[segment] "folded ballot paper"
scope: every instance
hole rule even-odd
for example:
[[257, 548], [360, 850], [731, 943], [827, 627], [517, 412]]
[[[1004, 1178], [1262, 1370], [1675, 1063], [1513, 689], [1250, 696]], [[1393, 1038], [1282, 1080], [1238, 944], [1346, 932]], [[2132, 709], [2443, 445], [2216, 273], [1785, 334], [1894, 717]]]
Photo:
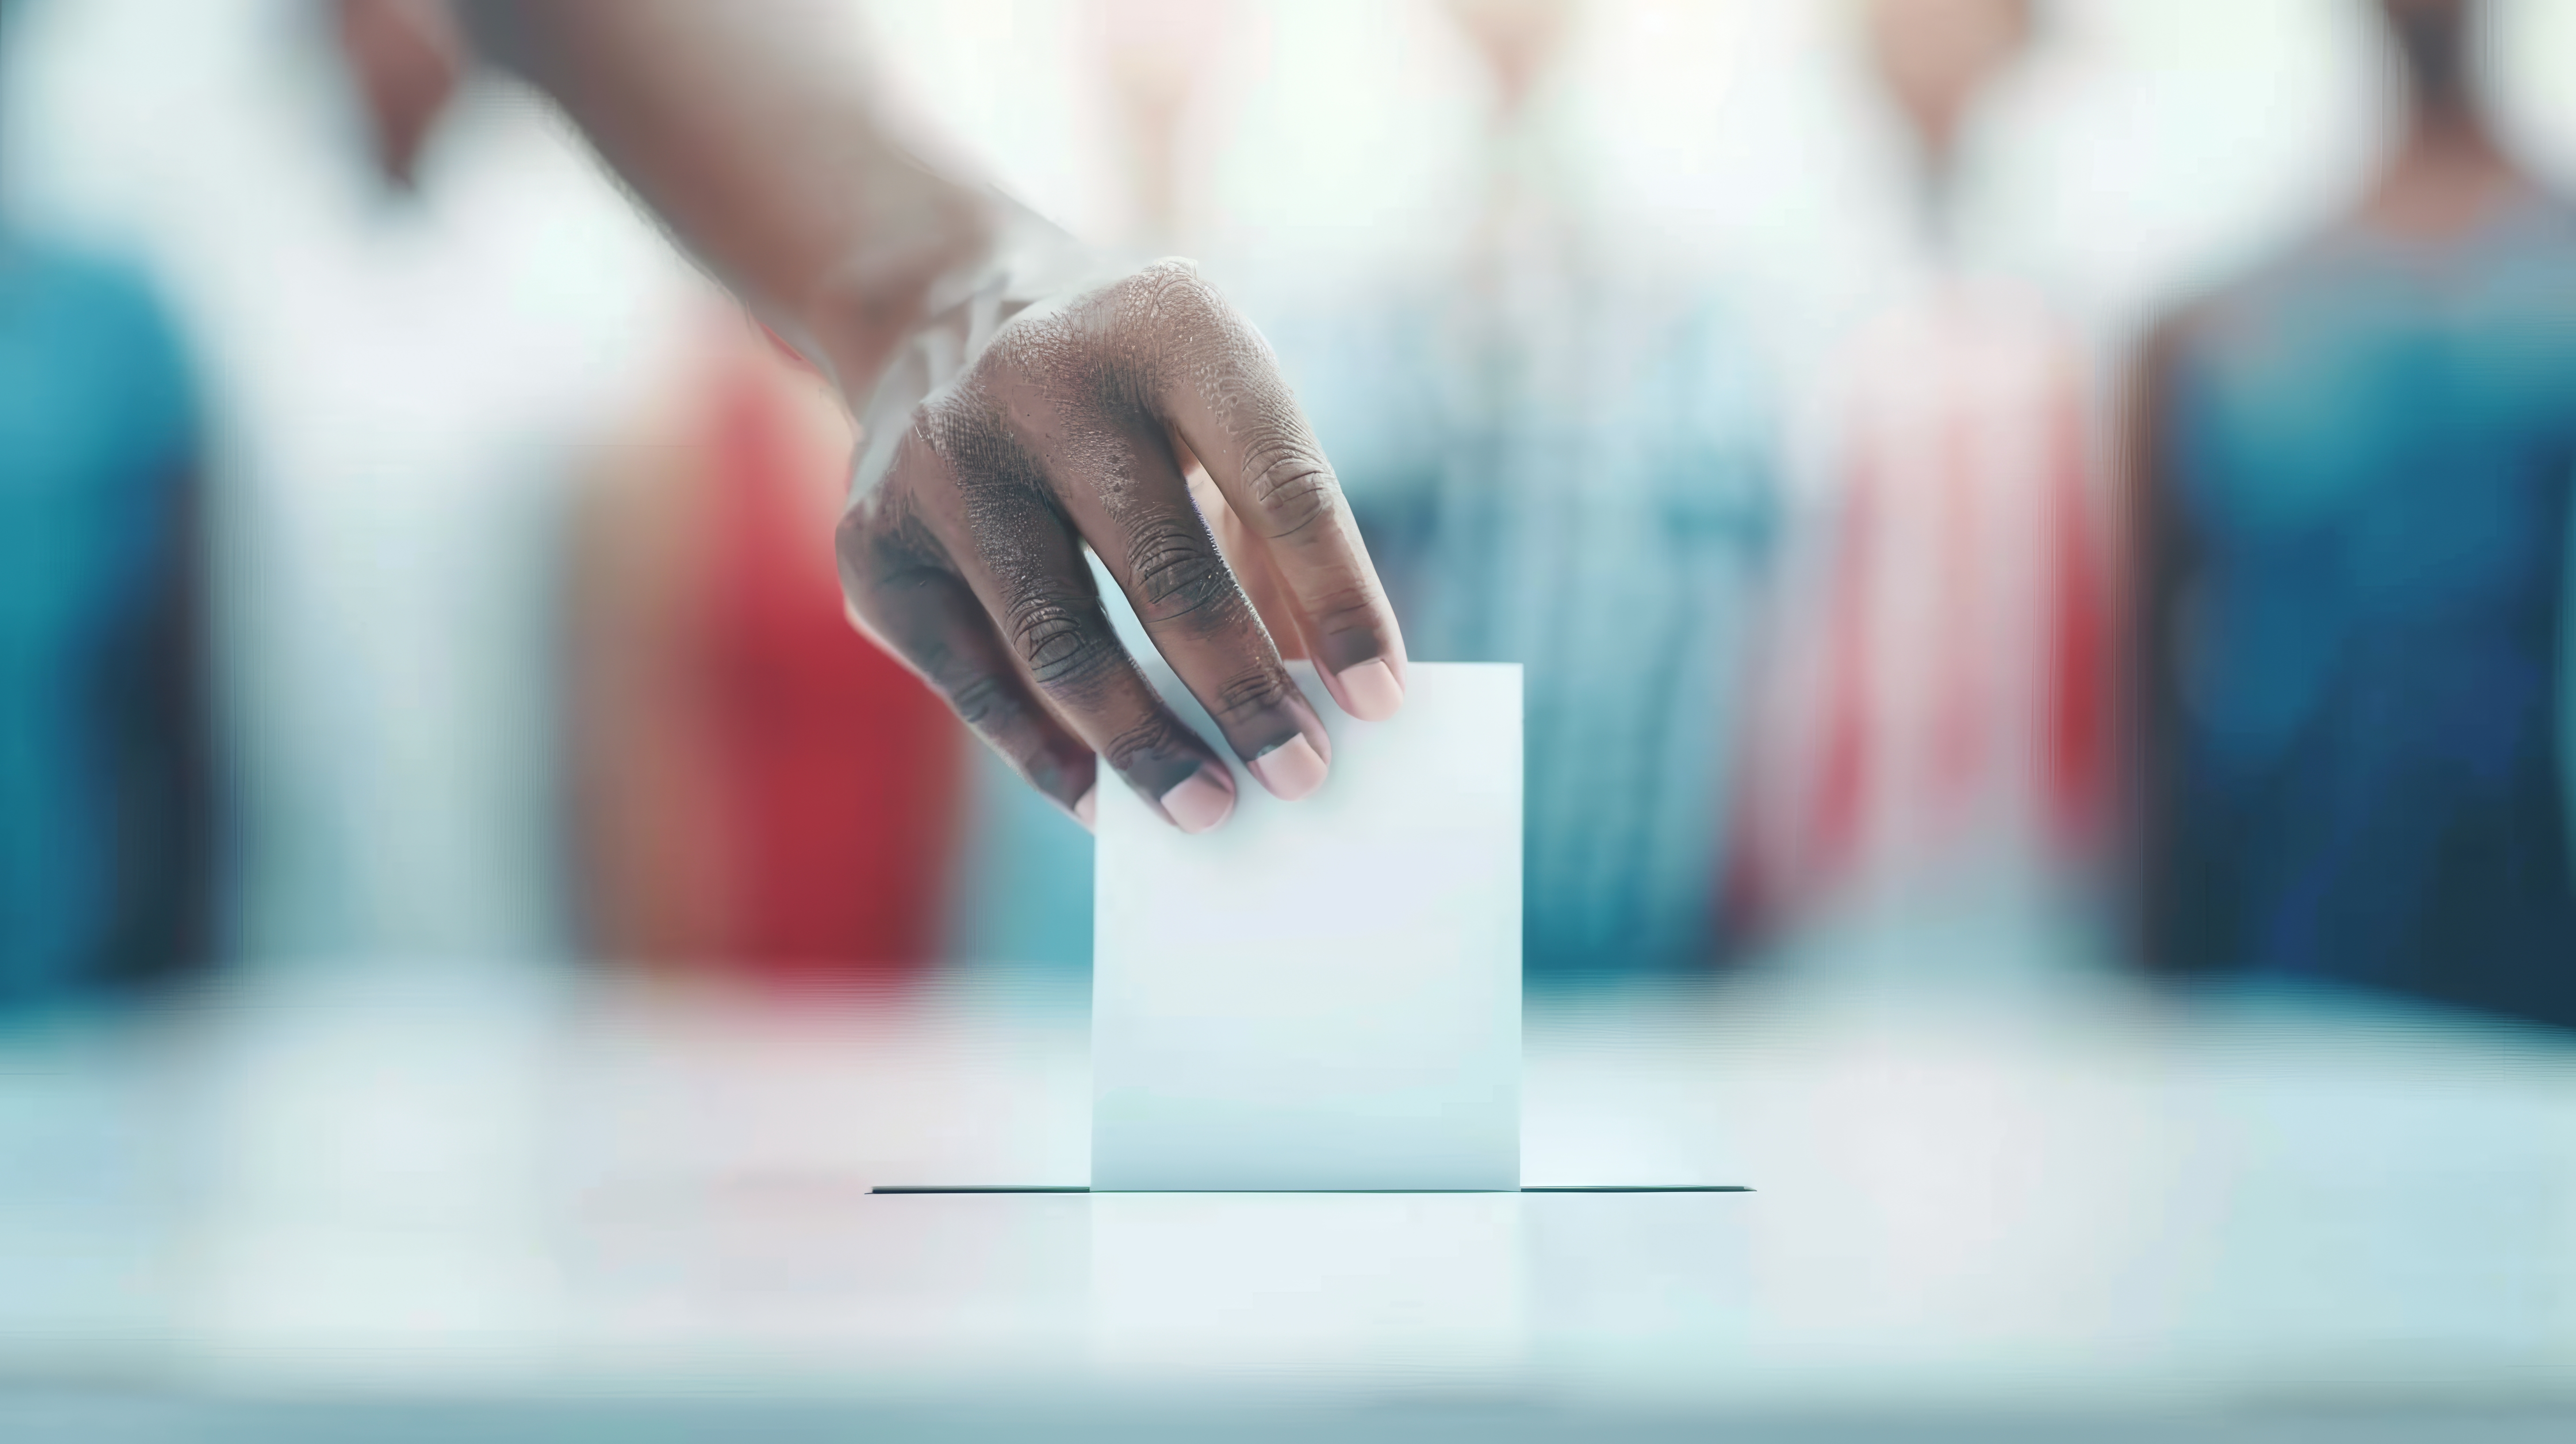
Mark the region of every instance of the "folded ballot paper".
[[[1107, 776], [1097, 818], [1092, 1187], [1097, 1191], [1300, 1190], [1511, 1190], [1519, 1186], [1522, 693], [1517, 665], [1413, 663], [1403, 710], [1392, 721], [1365, 724], [1342, 715], [1305, 664], [1291, 664], [1332, 737], [1331, 777], [1314, 796], [1281, 804], [1237, 766], [1238, 807], [1222, 828], [1185, 836]], [[1157, 686], [1207, 738], [1220, 735], [1167, 670], [1152, 668]]]

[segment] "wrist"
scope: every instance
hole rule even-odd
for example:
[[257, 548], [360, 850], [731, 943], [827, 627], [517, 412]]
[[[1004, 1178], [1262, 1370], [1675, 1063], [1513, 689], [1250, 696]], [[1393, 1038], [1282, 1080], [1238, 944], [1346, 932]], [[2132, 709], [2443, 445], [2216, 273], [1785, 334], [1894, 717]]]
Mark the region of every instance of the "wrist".
[[982, 227], [975, 245], [957, 249], [945, 269], [908, 277], [901, 307], [844, 305], [835, 321], [854, 360], [845, 368], [835, 352], [835, 371], [861, 425], [861, 451], [855, 481], [863, 490], [884, 467], [913, 407], [964, 371], [983, 351], [1000, 327], [1036, 302], [1094, 279], [1094, 259], [1069, 234], [1019, 203], [995, 192], [973, 193]]
[[870, 238], [826, 270], [798, 308], [799, 339], [825, 367], [853, 409], [863, 408], [898, 351], [949, 302], [943, 294], [990, 265], [1002, 231], [1002, 218], [993, 199], [981, 193], [937, 181], [927, 195], [915, 196], [897, 224], [868, 227]]

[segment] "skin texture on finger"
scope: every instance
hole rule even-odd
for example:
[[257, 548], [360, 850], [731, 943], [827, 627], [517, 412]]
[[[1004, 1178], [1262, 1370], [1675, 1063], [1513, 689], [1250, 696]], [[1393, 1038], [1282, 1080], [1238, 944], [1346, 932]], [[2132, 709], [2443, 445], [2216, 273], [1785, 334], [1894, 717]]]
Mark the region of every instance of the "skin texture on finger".
[[1046, 485], [1043, 469], [1013, 432], [1003, 410], [971, 379], [923, 406], [879, 493], [852, 508], [877, 535], [900, 534], [887, 520], [916, 523], [928, 539], [893, 543], [893, 554], [936, 552], [973, 596], [1026, 681], [1056, 717], [1174, 823], [1195, 832], [1217, 824], [1232, 808], [1231, 770], [1157, 695], [1115, 634], [1070, 524]]
[[1191, 498], [1236, 577], [1284, 659], [1311, 659], [1304, 622], [1262, 543], [1235, 513], [1214, 481], [1169, 425], [1165, 428]]
[[1089, 828], [1094, 805], [1097, 755], [1043, 704], [971, 589], [950, 569], [936, 547], [899, 519], [854, 508], [839, 527], [838, 552], [849, 621], [864, 634], [923, 678], [968, 727], [1033, 787]]
[[[1183, 461], [1189, 489], [1227, 561], [1285, 657], [1311, 660], [1315, 655], [1313, 622], [1303, 614], [1281, 579], [1266, 547], [1230, 506], [1217, 486], [1177, 440], [1174, 449]], [[1338, 675], [1318, 669], [1344, 712], [1366, 720], [1383, 720], [1401, 708], [1404, 692], [1395, 667], [1382, 663], [1363, 663]], [[1399, 634], [1397, 648], [1400, 666], [1402, 648]]]
[[1288, 674], [1272, 638], [1193, 501], [1157, 425], [1139, 417], [1136, 423], [1101, 436], [1057, 459], [1064, 469], [1087, 463], [1118, 479], [1114, 485], [1087, 485], [1077, 476], [1059, 490], [1078, 525], [1126, 595], [1151, 639], [1257, 779], [1286, 801], [1304, 797], [1320, 784], [1332, 750], [1321, 719]]
[[1137, 346], [1151, 356], [1156, 406], [1205, 466], [1231, 509], [1258, 542], [1284, 585], [1318, 671], [1345, 710], [1362, 719], [1381, 720], [1400, 706], [1406, 661], [1400, 631], [1341, 490], [1267, 344], [1186, 262], [1166, 261], [1147, 268], [1126, 283], [1124, 324], [1140, 334]]
[[1223, 557], [1179, 472], [1164, 426], [1146, 407], [1146, 376], [1101, 334], [1099, 313], [1076, 308], [1037, 318], [996, 342], [991, 389], [1001, 397], [1013, 431], [1045, 473], [1054, 500], [1125, 592], [1150, 637], [1256, 777], [1284, 799], [1301, 798], [1320, 784], [1331, 750], [1322, 722], [1286, 671], [1273, 640]]

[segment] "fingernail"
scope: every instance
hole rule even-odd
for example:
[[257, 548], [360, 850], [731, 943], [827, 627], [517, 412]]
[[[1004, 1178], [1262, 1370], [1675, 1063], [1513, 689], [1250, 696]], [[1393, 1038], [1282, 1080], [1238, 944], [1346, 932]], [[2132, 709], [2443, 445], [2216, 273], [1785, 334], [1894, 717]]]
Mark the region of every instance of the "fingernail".
[[1391, 667], [1382, 657], [1354, 665], [1337, 675], [1343, 699], [1351, 715], [1361, 720], [1382, 722], [1393, 715], [1402, 707], [1404, 692]]
[[1274, 795], [1284, 801], [1295, 801], [1314, 792], [1325, 779], [1328, 768], [1323, 758], [1302, 734], [1248, 762], [1249, 769]]
[[1088, 830], [1097, 831], [1097, 808], [1098, 790], [1096, 784], [1080, 797], [1071, 809], [1073, 816]]
[[1212, 779], [1204, 767], [1163, 794], [1159, 800], [1166, 814], [1185, 833], [1197, 834], [1213, 829], [1227, 818], [1234, 804], [1233, 792]]

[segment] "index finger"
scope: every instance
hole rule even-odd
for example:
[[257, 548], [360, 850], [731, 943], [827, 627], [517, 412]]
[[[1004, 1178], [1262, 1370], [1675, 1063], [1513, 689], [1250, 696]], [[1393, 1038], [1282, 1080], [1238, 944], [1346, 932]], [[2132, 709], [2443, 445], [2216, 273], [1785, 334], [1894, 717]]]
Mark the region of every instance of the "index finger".
[[1287, 592], [1319, 674], [1345, 712], [1363, 720], [1384, 720], [1400, 708], [1404, 697], [1405, 653], [1395, 617], [1332, 469], [1262, 336], [1184, 261], [1164, 261], [1144, 272], [1149, 316], [1162, 344], [1154, 387], [1157, 406], [1207, 470], [1231, 509], [1258, 541]]

